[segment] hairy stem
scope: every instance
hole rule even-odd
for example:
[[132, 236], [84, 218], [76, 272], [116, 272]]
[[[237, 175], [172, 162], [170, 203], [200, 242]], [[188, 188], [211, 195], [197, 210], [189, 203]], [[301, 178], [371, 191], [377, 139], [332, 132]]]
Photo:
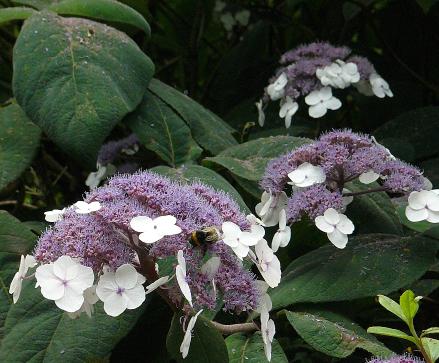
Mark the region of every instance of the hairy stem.
[[259, 330], [258, 326], [253, 322], [236, 324], [228, 325], [223, 324], [213, 321], [211, 321], [212, 324], [218, 331], [224, 335], [228, 335], [239, 332], [251, 332]]
[[367, 190], [356, 192], [344, 193], [343, 195], [344, 197], [353, 196], [357, 196], [371, 193], [378, 192], [383, 192], [387, 190], [386, 188], [382, 187], [377, 187], [379, 188], [375, 188]]

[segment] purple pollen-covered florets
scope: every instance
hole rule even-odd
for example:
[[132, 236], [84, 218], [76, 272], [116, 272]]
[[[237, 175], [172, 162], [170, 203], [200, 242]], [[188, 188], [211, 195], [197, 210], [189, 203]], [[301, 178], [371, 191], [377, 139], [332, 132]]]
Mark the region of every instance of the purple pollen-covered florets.
[[424, 363], [424, 360], [411, 355], [399, 355], [389, 358], [374, 358], [370, 360], [367, 361], [367, 363]]
[[[138, 234], [130, 228], [131, 218], [142, 215], [154, 218], [164, 215], [173, 215], [177, 220], [176, 224], [183, 230], [180, 234], [165, 237], [151, 245], [144, 245], [142, 250], [155, 260], [177, 256], [177, 251], [182, 250], [187, 264], [187, 281], [190, 287], [197, 307], [211, 309], [215, 307], [217, 297], [222, 296], [225, 304], [225, 309], [239, 312], [256, 308], [259, 295], [254, 276], [243, 268], [241, 263], [230, 248], [221, 241], [200, 248], [192, 246], [189, 241], [192, 232], [207, 227], [215, 227], [220, 228], [223, 222], [230, 221], [238, 225], [244, 230], [249, 229], [250, 225], [236, 203], [227, 194], [200, 183], [189, 185], [183, 185], [156, 174], [148, 172], [138, 172], [131, 175], [118, 175], [111, 178], [107, 185], [93, 190], [86, 195], [85, 202], [99, 201], [102, 208], [93, 213], [82, 215], [69, 208], [60, 221], [42, 235], [35, 250], [35, 257], [39, 262], [46, 263], [53, 262], [62, 255], [67, 255], [78, 259], [84, 265], [92, 267], [97, 274], [107, 264], [113, 271], [123, 264], [135, 262], [136, 254], [129, 241]], [[215, 283], [215, 290], [212, 284], [212, 275], [209, 279], [200, 272], [205, 254], [219, 256], [221, 264], [213, 279]], [[169, 298], [175, 302], [181, 302], [182, 298], [174, 278], [169, 287]], [[218, 289], [219, 295], [214, 294]]]
[[98, 154], [98, 160], [97, 158], [98, 163], [102, 165], [106, 165], [113, 162], [118, 156], [122, 150], [131, 148], [140, 143], [138, 138], [134, 133], [124, 138], [116, 141], [111, 141], [103, 145], [102, 146]]

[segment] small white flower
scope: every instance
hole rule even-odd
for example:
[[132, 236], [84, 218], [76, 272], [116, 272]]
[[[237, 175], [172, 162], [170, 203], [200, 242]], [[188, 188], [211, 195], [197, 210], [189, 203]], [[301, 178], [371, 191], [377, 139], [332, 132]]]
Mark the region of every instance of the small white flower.
[[167, 283], [170, 279], [168, 275], [158, 278], [157, 280], [150, 284], [146, 286], [146, 294], [148, 294], [152, 292], [161, 286]]
[[93, 285], [93, 286], [85, 290], [83, 296], [84, 294], [84, 301], [80, 309], [79, 310], [72, 313], [70, 312], [67, 313], [68, 315], [71, 319], [75, 319], [79, 317], [83, 311], [84, 312], [85, 312], [90, 319], [91, 317], [94, 312], [94, 304], [96, 304], [99, 300], [99, 299], [96, 293], [96, 285]]
[[369, 78], [373, 93], [378, 97], [380, 98], [384, 98], [385, 96], [392, 97], [393, 97], [393, 94], [389, 87], [389, 85], [381, 76], [376, 73], [372, 73]]
[[176, 267], [176, 274], [177, 282], [183, 295], [192, 307], [192, 297], [190, 289], [188, 284], [186, 280], [186, 263], [185, 259], [183, 255], [183, 251], [179, 250], [177, 254], [178, 265]]
[[288, 81], [287, 77], [285, 73], [281, 73], [279, 77], [271, 84], [267, 87], [267, 92], [270, 97], [273, 101], [280, 99], [284, 96], [285, 89], [285, 85], [286, 87]]
[[263, 127], [265, 122], [265, 115], [263, 109], [263, 102], [264, 101], [260, 100], [254, 104], [256, 105], [258, 112], [258, 122], [259, 126]]
[[288, 244], [291, 238], [291, 229], [288, 225], [287, 227], [286, 213], [284, 209], [280, 211], [279, 220], [279, 228], [275, 234], [272, 241], [272, 248], [273, 252], [277, 252], [280, 246], [281, 247], [286, 247]]
[[341, 89], [345, 88], [351, 84], [360, 81], [360, 76], [357, 65], [351, 62], [347, 63], [341, 60], [337, 60], [330, 65], [323, 68], [317, 69], [316, 74], [317, 77], [321, 82], [323, 86], [330, 86]]
[[307, 162], [300, 165], [294, 170], [288, 174], [289, 179], [292, 180], [288, 184], [302, 188], [311, 186], [315, 184], [323, 183], [326, 179], [326, 175], [322, 167], [313, 165]]
[[95, 172], [91, 172], [88, 176], [85, 182], [86, 186], [87, 186], [91, 189], [98, 187], [102, 180], [103, 180], [109, 176], [114, 174], [116, 172], [116, 168], [114, 165], [110, 164], [106, 165], [102, 165], [98, 163], [97, 166], [97, 171]]
[[266, 240], [262, 239], [258, 243], [255, 247], [255, 251], [257, 260], [257, 266], [262, 276], [267, 283], [271, 288], [277, 287], [280, 282], [281, 278], [281, 268], [280, 263], [278, 259], [274, 254], [272, 250], [268, 245]]
[[220, 16], [220, 20], [222, 23], [224, 27], [227, 32], [231, 32], [234, 26], [237, 24], [235, 19], [231, 13], [230, 12], [226, 12], [228, 13], [225, 13]]
[[191, 318], [186, 328], [185, 334], [182, 342], [180, 347], [180, 351], [182, 354], [183, 360], [187, 356], [189, 351], [192, 335], [192, 331], [194, 328], [198, 317], [201, 313], [202, 311], [201, 309], [198, 313]]
[[28, 269], [35, 267], [37, 263], [35, 259], [32, 255], [28, 255], [24, 256], [22, 254], [20, 261], [19, 269], [15, 274], [10, 284], [9, 293], [13, 295], [13, 299], [14, 305], [18, 300], [21, 292], [23, 280], [26, 276]]
[[275, 332], [276, 331], [274, 321], [271, 319], [269, 319], [269, 315], [267, 311], [262, 311], [260, 318], [261, 322], [261, 332], [264, 345], [265, 354], [268, 361], [271, 361], [272, 349], [272, 343], [274, 338]]
[[369, 172], [362, 173], [359, 177], [359, 181], [364, 184], [369, 184], [375, 182], [380, 176], [380, 174], [376, 173], [372, 170], [367, 171]]
[[118, 316], [127, 309], [136, 309], [145, 301], [145, 291], [142, 285], [146, 280], [144, 276], [138, 273], [132, 265], [128, 264], [125, 264], [117, 268], [116, 272], [108, 271], [101, 276], [96, 289], [96, 293], [99, 298], [104, 304], [104, 311], [109, 315], [114, 317]]
[[53, 223], [62, 220], [64, 214], [66, 210], [66, 208], [61, 209], [63, 210], [57, 209], [56, 209], [49, 211], [44, 212], [45, 217], [45, 221]]
[[99, 210], [102, 208], [101, 204], [97, 201], [96, 201], [89, 203], [83, 201], [79, 201], [74, 204], [75, 210], [76, 213], [83, 214], [88, 214]]
[[428, 190], [415, 191], [410, 194], [408, 200], [408, 205], [405, 212], [408, 219], [413, 222], [418, 222], [424, 220], [426, 220], [431, 223], [439, 223], [439, 189], [427, 191]]
[[325, 211], [323, 216], [319, 216], [315, 218], [315, 223], [318, 229], [326, 233], [330, 241], [338, 248], [343, 249], [346, 245], [348, 241], [347, 235], [352, 234], [355, 228], [352, 222], [346, 215], [339, 213], [333, 208], [330, 208]]
[[318, 118], [324, 116], [329, 108], [331, 110], [336, 110], [340, 108], [342, 104], [340, 100], [336, 98], [332, 95], [332, 91], [330, 87], [324, 87], [320, 89], [313, 91], [306, 96], [305, 99], [306, 104], [310, 106], [308, 112], [310, 116], [314, 118]]
[[297, 112], [298, 108], [299, 107], [297, 102], [295, 102], [291, 99], [292, 98], [288, 96], [286, 97], [281, 102], [281, 107], [279, 113], [279, 117], [284, 118], [285, 118], [285, 127], [288, 128], [291, 126], [291, 120], [293, 115]]
[[153, 243], [161, 239], [165, 236], [175, 235], [181, 233], [182, 231], [180, 227], [176, 225], [176, 218], [171, 215], [164, 215], [166, 216], [161, 216], [154, 219], [144, 216], [138, 216], [131, 219], [130, 224], [131, 228], [135, 231], [140, 233], [139, 238], [141, 242], [148, 243]]
[[265, 227], [265, 225], [263, 221], [255, 216], [254, 214], [250, 214], [246, 216], [247, 221], [252, 225], [260, 225], [264, 227]]
[[248, 25], [251, 13], [248, 10], [244, 9], [245, 10], [238, 11], [235, 15], [235, 19], [239, 25], [244, 26]]
[[255, 206], [255, 210], [258, 216], [261, 217], [262, 221], [266, 227], [271, 227], [277, 225], [279, 221], [279, 214], [281, 210], [286, 208], [288, 203], [288, 198], [285, 192], [281, 192], [281, 193], [275, 196], [270, 193], [264, 191], [261, 197], [261, 202]]
[[241, 260], [246, 257], [249, 251], [249, 247], [255, 245], [264, 237], [265, 231], [263, 227], [259, 225], [251, 225], [251, 231], [241, 231], [240, 227], [234, 223], [227, 221], [222, 224], [223, 242], [230, 247], [231, 247], [234, 252]]
[[59, 308], [68, 312], [74, 312], [80, 309], [84, 301], [84, 291], [93, 285], [94, 277], [93, 270], [89, 267], [84, 266], [75, 261], [69, 256], [61, 256], [53, 263], [41, 265], [36, 269], [35, 277], [36, 277], [38, 286], [40, 286], [42, 295], [47, 299], [56, 301], [54, 302]]

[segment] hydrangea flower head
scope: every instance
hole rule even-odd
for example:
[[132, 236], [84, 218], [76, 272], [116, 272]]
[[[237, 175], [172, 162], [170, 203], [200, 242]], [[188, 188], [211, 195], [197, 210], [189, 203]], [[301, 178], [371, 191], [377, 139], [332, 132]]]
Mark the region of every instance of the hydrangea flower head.
[[421, 359], [411, 355], [406, 354], [408, 355], [396, 355], [390, 358], [385, 358], [387, 359], [381, 358], [374, 358], [370, 360], [367, 361], [367, 363], [424, 363], [424, 360]]

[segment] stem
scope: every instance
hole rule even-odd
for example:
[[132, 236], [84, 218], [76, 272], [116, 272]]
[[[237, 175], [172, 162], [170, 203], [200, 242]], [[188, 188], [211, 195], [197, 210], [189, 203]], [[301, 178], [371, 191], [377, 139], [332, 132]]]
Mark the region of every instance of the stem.
[[412, 335], [415, 339], [415, 343], [416, 345], [420, 350], [424, 358], [426, 363], [433, 363], [433, 362], [430, 357], [425, 350], [422, 344], [422, 343], [421, 339], [418, 336], [414, 327], [413, 322], [414, 321], [409, 321], [408, 326], [410, 331]]
[[228, 335], [239, 332], [251, 332], [259, 330], [258, 326], [253, 322], [228, 325], [223, 324], [213, 321], [211, 321], [212, 325], [221, 333], [224, 335]]
[[343, 194], [343, 196], [355, 196], [367, 194], [377, 192], [381, 192], [386, 191], [386, 188], [382, 187], [378, 187], [378, 188], [371, 189], [357, 192], [352, 192]]

